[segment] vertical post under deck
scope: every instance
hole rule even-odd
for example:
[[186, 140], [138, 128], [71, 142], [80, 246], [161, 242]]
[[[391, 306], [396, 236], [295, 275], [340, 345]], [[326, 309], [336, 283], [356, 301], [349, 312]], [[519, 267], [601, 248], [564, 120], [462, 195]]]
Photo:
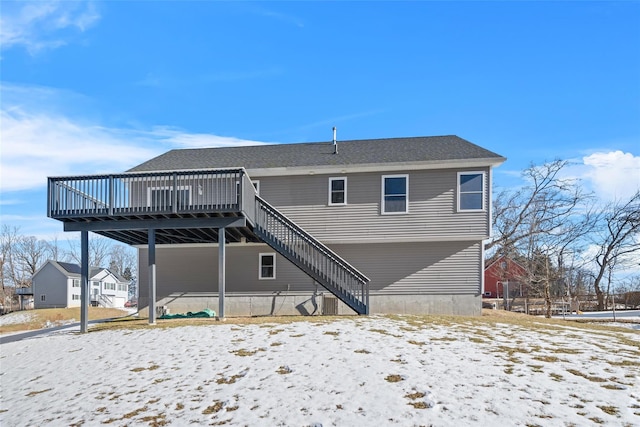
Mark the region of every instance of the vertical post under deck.
[[81, 279], [81, 309], [80, 318], [81, 316], [80, 332], [84, 333], [88, 332], [88, 308], [90, 295], [89, 290], [88, 275], [89, 277], [88, 244], [88, 231], [81, 231]]
[[225, 315], [224, 309], [225, 291], [225, 280], [226, 276], [225, 267], [225, 238], [226, 240], [225, 232], [225, 228], [219, 228], [218, 235], [218, 269], [219, 273], [218, 278], [219, 309], [218, 318], [223, 319]]
[[149, 316], [149, 324], [153, 326], [156, 322], [156, 264], [155, 229], [149, 229], [148, 234], [148, 254], [149, 276], [149, 300], [148, 304]]

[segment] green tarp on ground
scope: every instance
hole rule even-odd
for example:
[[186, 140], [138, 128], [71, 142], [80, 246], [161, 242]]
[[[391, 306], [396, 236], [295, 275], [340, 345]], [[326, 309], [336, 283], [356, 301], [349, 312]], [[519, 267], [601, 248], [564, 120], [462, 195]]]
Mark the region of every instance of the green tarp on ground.
[[159, 319], [168, 319], [191, 318], [212, 318], [216, 316], [216, 312], [207, 308], [201, 311], [197, 312], [178, 313], [174, 314], [165, 314], [159, 317]]

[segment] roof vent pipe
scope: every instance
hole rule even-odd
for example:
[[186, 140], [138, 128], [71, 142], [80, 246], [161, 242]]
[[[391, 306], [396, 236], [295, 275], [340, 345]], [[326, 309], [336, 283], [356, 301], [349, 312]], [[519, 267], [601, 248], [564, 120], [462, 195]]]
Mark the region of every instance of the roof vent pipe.
[[333, 130], [333, 140], [334, 154], [338, 154], [338, 150], [336, 138], [336, 128], [334, 125]]

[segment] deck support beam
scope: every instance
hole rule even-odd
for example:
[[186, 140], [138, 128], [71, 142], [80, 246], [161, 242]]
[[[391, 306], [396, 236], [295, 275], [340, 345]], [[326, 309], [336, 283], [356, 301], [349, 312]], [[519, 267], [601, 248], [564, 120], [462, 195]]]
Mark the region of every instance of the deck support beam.
[[88, 278], [89, 274], [88, 245], [88, 231], [81, 231], [81, 243], [80, 247], [81, 257], [81, 294], [80, 333], [88, 333], [88, 310], [90, 294], [89, 289], [89, 283]]
[[219, 307], [218, 318], [223, 319], [225, 315], [224, 309], [225, 297], [225, 287], [226, 273], [225, 269], [226, 265], [225, 252], [225, 242], [226, 238], [225, 234], [225, 228], [219, 228], [218, 233], [218, 287]]
[[148, 254], [149, 276], [149, 300], [148, 304], [149, 316], [149, 325], [156, 325], [156, 249], [155, 247], [156, 229], [148, 229]]

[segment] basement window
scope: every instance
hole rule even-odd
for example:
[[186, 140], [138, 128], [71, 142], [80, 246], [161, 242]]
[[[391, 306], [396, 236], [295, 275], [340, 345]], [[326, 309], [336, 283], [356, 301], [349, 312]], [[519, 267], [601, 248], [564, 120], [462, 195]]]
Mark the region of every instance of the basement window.
[[275, 279], [275, 253], [259, 253], [259, 279], [262, 280]]

